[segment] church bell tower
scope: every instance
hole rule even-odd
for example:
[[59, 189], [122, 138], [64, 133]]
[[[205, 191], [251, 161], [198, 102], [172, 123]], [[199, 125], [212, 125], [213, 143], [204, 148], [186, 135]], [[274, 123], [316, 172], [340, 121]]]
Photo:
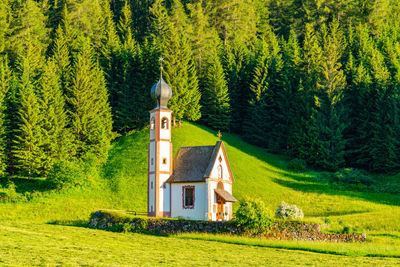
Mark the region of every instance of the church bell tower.
[[148, 171], [148, 208], [147, 212], [149, 217], [171, 217], [171, 191], [170, 184], [165, 183], [172, 173], [172, 154], [171, 131], [171, 118], [172, 110], [169, 109], [167, 105], [169, 100], [172, 96], [172, 90], [168, 84], [162, 79], [162, 67], [159, 81], [151, 88], [151, 96], [156, 102], [156, 107], [150, 111], [150, 139], [149, 148]]

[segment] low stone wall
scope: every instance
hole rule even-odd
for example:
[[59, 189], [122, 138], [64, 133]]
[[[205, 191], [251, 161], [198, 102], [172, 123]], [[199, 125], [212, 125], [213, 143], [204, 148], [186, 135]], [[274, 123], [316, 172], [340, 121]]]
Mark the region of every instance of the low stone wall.
[[[220, 222], [202, 221], [152, 218], [142, 217], [135, 217], [116, 212], [106, 211], [98, 211], [92, 214], [88, 227], [112, 231], [148, 232], [163, 235], [194, 232], [201, 233], [208, 233], [215, 234], [219, 233], [235, 235], [250, 236], [255, 236], [245, 231], [241, 228], [236, 226], [233, 222]], [[363, 234], [330, 234], [320, 232], [320, 224], [293, 222], [275, 222], [268, 233], [258, 237], [279, 240], [312, 240], [336, 242], [365, 242], [367, 237]]]
[[336, 234], [319, 232], [321, 227], [319, 224], [310, 224], [298, 222], [292, 222], [284, 222], [274, 223], [269, 232], [263, 236], [269, 239], [280, 240], [301, 240], [333, 242], [366, 242], [366, 234]]

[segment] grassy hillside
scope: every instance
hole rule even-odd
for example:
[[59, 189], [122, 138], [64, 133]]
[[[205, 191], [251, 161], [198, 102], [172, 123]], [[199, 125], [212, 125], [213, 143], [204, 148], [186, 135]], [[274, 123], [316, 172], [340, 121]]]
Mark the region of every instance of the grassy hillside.
[[[326, 216], [332, 221], [331, 228], [340, 227], [339, 224], [357, 225], [368, 231], [398, 231], [400, 219], [400, 196], [391, 194], [373, 193], [350, 191], [338, 191], [319, 178], [325, 173], [313, 172], [301, 173], [290, 171], [286, 168], [287, 159], [282, 156], [273, 155], [260, 148], [247, 144], [235, 135], [225, 134], [222, 138], [224, 140], [235, 179], [233, 191], [234, 196], [240, 199], [248, 195], [261, 198], [268, 205], [271, 210], [275, 210], [278, 204], [282, 201], [297, 205], [302, 208], [306, 217], [322, 221]], [[72, 220], [86, 220], [91, 212], [101, 208], [125, 209], [140, 211], [146, 211], [146, 199], [148, 132], [147, 129], [122, 137], [115, 141], [109, 155], [109, 160], [100, 173], [101, 179], [95, 179], [90, 187], [75, 188], [58, 192], [45, 192], [32, 200], [14, 203], [0, 203], [0, 220], [19, 220], [41, 222]], [[213, 145], [217, 140], [216, 133], [206, 128], [189, 123], [185, 123], [183, 128], [173, 128], [173, 136], [174, 154], [181, 146], [204, 145]], [[40, 190], [41, 181], [16, 179], [17, 191], [23, 192], [27, 191]]]
[[[261, 198], [271, 210], [275, 210], [278, 204], [282, 201], [297, 205], [303, 209], [307, 220], [322, 222], [329, 218], [330, 222], [328, 230], [339, 231], [345, 226], [360, 226], [367, 232], [368, 240], [367, 244], [338, 244], [307, 242], [285, 242], [203, 235], [183, 235], [170, 238], [132, 234], [126, 235], [73, 227], [63, 226], [54, 224], [77, 225], [88, 220], [90, 213], [99, 209], [119, 209], [145, 211], [146, 205], [148, 130], [143, 130], [121, 138], [115, 141], [109, 155], [108, 161], [98, 173], [94, 172], [91, 185], [58, 191], [48, 191], [46, 184], [43, 180], [16, 178], [2, 179], [0, 183], [4, 188], [9, 179], [16, 184], [17, 193], [27, 195], [29, 200], [18, 200], [14, 202], [0, 203], [0, 265], [61, 264], [144, 264], [164, 263], [171, 264], [217, 264], [221, 262], [215, 251], [228, 250], [232, 265], [240, 265], [245, 263], [260, 264], [268, 263], [272, 264], [285, 263], [294, 265], [319, 264], [323, 262], [329, 265], [333, 263], [354, 264], [392, 264], [399, 259], [362, 258], [357, 256], [400, 256], [400, 196], [396, 195], [335, 190], [320, 178], [327, 174], [316, 172], [307, 172], [303, 173], [288, 171], [286, 157], [270, 154], [260, 148], [247, 144], [235, 135], [225, 134], [223, 137], [235, 179], [233, 194], [239, 199], [249, 196]], [[173, 128], [174, 154], [181, 146], [204, 145], [213, 145], [217, 140], [216, 133], [206, 128], [185, 122], [183, 128]], [[150, 251], [164, 249], [169, 251], [154, 255]], [[351, 255], [351, 258], [324, 254]], [[385, 179], [393, 181], [393, 176]], [[190, 247], [196, 248], [195, 254]], [[204, 258], [200, 255], [212, 255]], [[75, 256], [70, 258], [72, 252]], [[197, 254], [199, 248], [201, 253]]]

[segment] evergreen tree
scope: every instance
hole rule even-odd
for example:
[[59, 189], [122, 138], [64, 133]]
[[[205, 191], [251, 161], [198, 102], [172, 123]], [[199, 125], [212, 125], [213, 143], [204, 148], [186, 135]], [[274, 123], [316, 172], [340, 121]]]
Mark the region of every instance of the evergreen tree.
[[214, 54], [207, 63], [207, 72], [205, 76], [204, 85], [202, 92], [201, 104], [202, 106], [201, 111], [202, 117], [202, 121], [211, 127], [217, 130], [226, 131], [229, 129], [230, 119], [230, 108], [228, 90], [223, 69], [217, 54]]
[[55, 63], [50, 59], [46, 64], [43, 74], [41, 78], [38, 93], [40, 109], [42, 116], [41, 126], [43, 135], [41, 147], [45, 155], [44, 165], [43, 168], [45, 172], [48, 172], [57, 160], [69, 159], [72, 155], [73, 151], [72, 143], [73, 144], [72, 136], [67, 128], [68, 123], [68, 118], [65, 109], [65, 101], [62, 93], [61, 86]]
[[32, 81], [33, 77], [29, 60], [29, 57], [23, 57], [20, 61], [20, 75], [18, 89], [19, 105], [18, 114], [18, 123], [17, 128], [15, 131], [16, 136], [13, 138], [14, 144], [12, 152], [15, 159], [15, 168], [22, 174], [26, 174], [30, 176], [42, 174], [43, 169], [45, 166], [45, 156], [42, 149], [43, 139], [41, 124], [43, 120], [42, 114], [40, 111], [40, 105], [34, 89], [35, 85], [34, 81]]
[[341, 30], [337, 21], [333, 21], [330, 25], [328, 36], [324, 37], [324, 60], [322, 63], [322, 73], [319, 83], [319, 90], [317, 94], [318, 120], [320, 151], [320, 156], [317, 164], [325, 169], [336, 170], [344, 164], [343, 152], [344, 146], [343, 131], [345, 127], [343, 120], [343, 108], [342, 101], [343, 93], [346, 83], [342, 68], [342, 64], [340, 62], [345, 44]]
[[82, 39], [82, 47], [74, 60], [72, 84], [68, 89], [67, 94], [67, 99], [69, 111], [71, 115], [71, 126], [76, 148], [76, 154], [78, 158], [86, 159], [94, 156], [98, 159], [97, 163], [102, 163], [106, 160], [108, 148], [113, 137], [112, 126], [111, 110], [108, 103], [108, 94], [106, 90], [104, 76], [98, 64], [95, 63], [93, 50], [87, 38]]
[[11, 71], [9, 67], [7, 57], [3, 56], [5, 57], [0, 57], [0, 175], [4, 175], [6, 168], [6, 129], [5, 117], [6, 109], [6, 96], [10, 90], [11, 76], [12, 76]]

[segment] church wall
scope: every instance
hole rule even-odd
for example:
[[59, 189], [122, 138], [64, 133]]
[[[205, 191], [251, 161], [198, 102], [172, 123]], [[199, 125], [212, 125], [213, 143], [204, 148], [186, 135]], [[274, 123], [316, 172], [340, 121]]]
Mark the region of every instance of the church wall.
[[[154, 212], [155, 210], [155, 174], [150, 174], [149, 177], [148, 195], [148, 212]], [[151, 188], [151, 184], [153, 184], [153, 188]]]
[[[170, 170], [170, 162], [171, 164], [170, 155], [170, 142], [166, 141], [160, 141], [159, 148], [160, 149], [159, 154], [159, 163], [158, 161], [159, 167], [159, 171], [164, 172], [169, 172]], [[163, 163], [163, 159], [166, 159], [166, 164]]]
[[[149, 147], [149, 158], [150, 156], [149, 163], [149, 172], [154, 172], [155, 170], [155, 149], [156, 143], [154, 142], [150, 142]], [[153, 164], [150, 163], [154, 162], [153, 163]]]
[[[155, 132], [154, 130], [150, 130], [150, 140], [154, 140], [155, 138]], [[151, 124], [152, 119], [156, 120], [155, 119], [155, 112], [151, 113], [150, 114], [150, 126]], [[154, 126], [155, 128], [155, 125]]]
[[164, 182], [169, 178], [170, 175], [168, 174], [160, 174], [159, 179], [159, 211], [162, 212], [170, 212], [170, 185]]
[[[217, 219], [217, 196], [214, 190], [218, 188], [217, 187], [218, 181], [212, 179], [208, 179], [209, 189], [209, 194], [211, 195], [209, 199], [209, 214], [212, 221], [216, 221]], [[232, 219], [232, 203], [227, 201], [224, 205], [223, 210], [229, 214], [225, 215], [224, 216], [224, 220], [228, 220]], [[225, 188], [223, 189], [232, 194], [232, 184], [230, 183], [225, 182], [223, 183], [224, 187]]]
[[[162, 120], [162, 118], [166, 117], [168, 120], [168, 129], [161, 129], [160, 131], [160, 139], [163, 140], [170, 140], [171, 138], [171, 112], [169, 111], [165, 112], [161, 111], [160, 114], [160, 124]], [[159, 127], [161, 128], [161, 126]]]
[[[208, 192], [206, 183], [173, 183], [172, 186], [172, 190], [171, 194], [172, 198], [171, 200], [172, 205], [171, 216], [175, 218], [179, 217], [196, 220], [207, 220], [208, 218], [207, 196]], [[195, 190], [194, 193], [195, 197], [194, 206], [193, 208], [183, 208], [183, 186], [194, 186]]]
[[[218, 179], [218, 166], [221, 165], [222, 167], [222, 177], [224, 181], [228, 182], [229, 181], [230, 183], [230, 177], [227, 163], [227, 159], [225, 157], [223, 151], [222, 153], [222, 149], [220, 149], [215, 163], [210, 174], [210, 178], [213, 178]], [[220, 156], [222, 159], [222, 161], [220, 163], [219, 160]]]

